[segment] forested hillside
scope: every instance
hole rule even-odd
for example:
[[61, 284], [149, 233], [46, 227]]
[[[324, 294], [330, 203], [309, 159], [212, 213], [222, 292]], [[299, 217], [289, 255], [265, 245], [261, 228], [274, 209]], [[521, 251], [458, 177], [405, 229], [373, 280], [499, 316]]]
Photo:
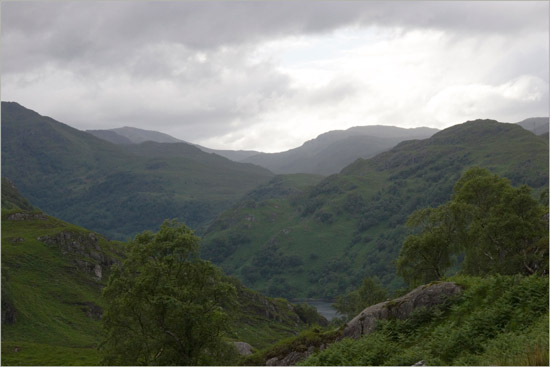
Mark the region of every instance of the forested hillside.
[[332, 297], [358, 287], [364, 276], [377, 276], [388, 289], [396, 289], [403, 286], [402, 280], [396, 277], [394, 264], [404, 239], [410, 230], [405, 225], [408, 216], [416, 209], [439, 205], [449, 200], [453, 185], [467, 167], [480, 166], [509, 179], [515, 186], [526, 184], [533, 188], [536, 198], [548, 187], [548, 141], [540, 138], [516, 125], [487, 120], [476, 120], [448, 128], [425, 140], [403, 142], [389, 151], [367, 160], [360, 159], [343, 170], [340, 174], [331, 176], [308, 188], [287, 190], [288, 195], [268, 195], [269, 190], [281, 191], [275, 181], [263, 188], [263, 195], [251, 194], [239, 204], [222, 214], [205, 235], [204, 255], [223, 267], [226, 272], [237, 276], [250, 287], [271, 295], [291, 297]]
[[2, 173], [11, 179], [32, 204], [60, 218], [99, 232], [116, 239], [127, 239], [146, 229], [155, 229], [167, 218], [178, 218], [194, 228], [204, 225], [248, 191], [269, 179], [273, 174], [267, 170], [250, 164], [237, 163], [217, 155], [205, 153], [186, 143], [163, 144], [149, 142], [133, 145], [116, 145], [105, 141], [27, 109], [14, 102], [2, 102]]

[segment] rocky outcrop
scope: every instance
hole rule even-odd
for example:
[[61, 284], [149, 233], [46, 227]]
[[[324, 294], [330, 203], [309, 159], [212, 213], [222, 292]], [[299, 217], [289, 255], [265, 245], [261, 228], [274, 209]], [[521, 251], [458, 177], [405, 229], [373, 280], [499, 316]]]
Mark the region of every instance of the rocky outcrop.
[[461, 288], [456, 284], [452, 282], [440, 282], [418, 287], [406, 295], [393, 300], [380, 303], [369, 307], [364, 310], [347, 324], [343, 331], [340, 339], [348, 337], [357, 339], [364, 335], [371, 333], [375, 328], [378, 320], [392, 318], [405, 319], [414, 311], [421, 308], [429, 309], [437, 305], [444, 303], [448, 298], [461, 292]]
[[309, 346], [307, 350], [302, 352], [298, 351], [293, 351], [285, 356], [279, 357], [275, 357], [271, 358], [266, 361], [266, 366], [293, 366], [302, 361], [306, 359], [312, 354], [316, 351], [320, 351], [325, 349], [326, 345], [324, 344], [317, 348], [314, 346]]
[[[294, 365], [307, 358], [315, 352], [323, 350], [329, 345], [337, 341], [347, 337], [357, 339], [364, 335], [371, 333], [375, 328], [378, 320], [394, 318], [401, 319], [405, 319], [410, 316], [413, 311], [420, 309], [429, 309], [435, 306], [443, 304], [451, 297], [460, 293], [461, 289], [458, 285], [452, 282], [438, 282], [418, 287], [406, 295], [390, 301], [386, 301], [369, 307], [364, 310], [347, 324], [341, 332], [335, 330], [332, 337], [325, 339], [322, 344], [300, 341], [277, 355], [268, 353], [266, 356], [265, 365], [270, 366], [289, 366]], [[425, 361], [420, 361], [417, 363], [422, 363]]]
[[73, 262], [79, 270], [83, 271], [93, 276], [99, 280], [102, 279], [104, 270], [108, 269], [111, 265], [115, 263], [115, 260], [105, 254], [98, 242], [98, 235], [92, 233], [86, 234], [78, 232], [64, 231], [56, 234], [39, 237], [38, 240], [50, 246], [54, 246], [60, 249], [61, 253], [65, 255], [70, 255]]
[[253, 347], [249, 344], [245, 342], [236, 342], [232, 343], [234, 344], [240, 355], [244, 355], [244, 356], [253, 354], [252, 353], [252, 351]]

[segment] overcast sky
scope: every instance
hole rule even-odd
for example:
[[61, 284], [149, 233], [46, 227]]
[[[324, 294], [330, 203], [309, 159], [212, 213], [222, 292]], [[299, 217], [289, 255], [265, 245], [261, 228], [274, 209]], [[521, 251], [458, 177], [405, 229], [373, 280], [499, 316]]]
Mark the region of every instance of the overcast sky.
[[290, 149], [326, 131], [373, 124], [407, 127], [424, 126], [442, 128], [476, 118], [491, 118], [507, 122], [516, 122], [529, 117], [549, 116], [549, 1], [458, 1], [395, 1], [221, 1], [194, 2], [190, 1], [60, 1], [53, 2], [1, 1], [1, 92], [3, 101], [13, 101], [79, 129], [104, 129], [127, 126], [161, 131], [187, 141], [218, 149], [250, 149], [272, 152]]

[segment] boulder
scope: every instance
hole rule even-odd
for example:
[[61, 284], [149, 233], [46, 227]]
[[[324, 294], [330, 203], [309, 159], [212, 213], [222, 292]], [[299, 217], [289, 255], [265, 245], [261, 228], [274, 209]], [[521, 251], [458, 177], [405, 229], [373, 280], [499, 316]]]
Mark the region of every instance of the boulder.
[[238, 351], [240, 355], [251, 355], [252, 353], [252, 349], [253, 347], [249, 344], [245, 342], [236, 342], [232, 343], [234, 344]]
[[357, 339], [364, 335], [371, 333], [375, 328], [378, 320], [392, 318], [405, 319], [414, 311], [421, 308], [429, 309], [434, 306], [444, 303], [449, 297], [461, 293], [461, 287], [452, 282], [438, 282], [421, 286], [403, 296], [390, 301], [383, 302], [370, 306], [364, 310], [347, 324], [344, 329], [340, 338], [352, 338]]

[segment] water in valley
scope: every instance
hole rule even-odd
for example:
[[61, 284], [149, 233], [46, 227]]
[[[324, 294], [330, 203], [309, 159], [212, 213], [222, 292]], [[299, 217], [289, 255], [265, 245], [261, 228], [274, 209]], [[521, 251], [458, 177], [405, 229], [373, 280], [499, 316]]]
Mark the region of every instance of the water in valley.
[[320, 314], [330, 321], [334, 318], [341, 316], [337, 312], [332, 306], [332, 302], [324, 300], [306, 299], [298, 299], [291, 301], [294, 303], [306, 303], [316, 308], [319, 314]]

